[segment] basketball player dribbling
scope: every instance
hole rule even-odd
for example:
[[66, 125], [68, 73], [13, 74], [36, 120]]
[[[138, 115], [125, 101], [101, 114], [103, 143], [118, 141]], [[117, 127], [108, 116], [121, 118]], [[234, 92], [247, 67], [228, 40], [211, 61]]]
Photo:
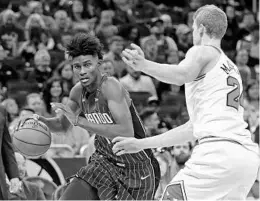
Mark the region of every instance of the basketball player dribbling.
[[[60, 200], [95, 200], [99, 199], [104, 200], [152, 200], [159, 183], [160, 177], [159, 165], [157, 161], [153, 156], [152, 151], [148, 149], [137, 153], [118, 156], [113, 153], [112, 146], [113, 148], [112, 139], [118, 136], [144, 138], [145, 134], [144, 128], [131, 99], [128, 93], [115, 78], [106, 76], [101, 74], [98, 68], [102, 62], [101, 45], [98, 39], [90, 34], [85, 34], [81, 33], [74, 36], [67, 48], [67, 53], [72, 62], [74, 74], [79, 77], [80, 81], [72, 88], [67, 105], [59, 103], [52, 103], [52, 107], [57, 113], [58, 117], [52, 118], [46, 118], [35, 115], [31, 117], [24, 118], [20, 125], [29, 118], [34, 118], [45, 123], [53, 133], [60, 133], [65, 134], [70, 129], [72, 125], [76, 125], [96, 134], [95, 143], [96, 152], [92, 155], [88, 164], [79, 171], [68, 185]], [[82, 112], [84, 117], [79, 116]]]
[[177, 65], [158, 64], [145, 59], [143, 51], [137, 46], [132, 43], [132, 50], [128, 49], [123, 51], [123, 59], [126, 64], [137, 70], [141, 71], [154, 77], [161, 81], [177, 85], [181, 85], [185, 84], [186, 102], [190, 118], [187, 123], [162, 134], [151, 138], [141, 139], [118, 137], [113, 140], [115, 144], [113, 148], [114, 152], [118, 155], [123, 155], [127, 153], [137, 153], [141, 150], [149, 148], [164, 147], [173, 146], [191, 140], [195, 137], [200, 143], [195, 147], [191, 157], [186, 163], [185, 167], [175, 176], [164, 192], [163, 199], [214, 200], [244, 200], [257, 177], [257, 173], [259, 166], [259, 149], [257, 145], [252, 142], [250, 132], [246, 129], [247, 125], [243, 118], [243, 113], [244, 109], [241, 105], [242, 93], [242, 81], [238, 70], [236, 66], [224, 53], [220, 47], [221, 40], [225, 33], [227, 28], [227, 17], [223, 11], [213, 5], [207, 5], [198, 9], [194, 15], [193, 34], [193, 41], [194, 45], [187, 53], [185, 59]]

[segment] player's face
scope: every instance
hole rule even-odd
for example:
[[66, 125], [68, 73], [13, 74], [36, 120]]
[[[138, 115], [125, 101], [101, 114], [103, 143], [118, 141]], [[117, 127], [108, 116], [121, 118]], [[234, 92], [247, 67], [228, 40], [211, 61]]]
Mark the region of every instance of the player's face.
[[200, 45], [201, 43], [202, 38], [201, 29], [197, 26], [196, 22], [196, 18], [193, 23], [193, 27], [192, 25], [193, 31], [193, 45]]
[[80, 55], [80, 56], [73, 58], [72, 64], [73, 68], [73, 72], [75, 73], [76, 79], [79, 79], [83, 87], [87, 87], [91, 85], [96, 81], [98, 73], [99, 75], [100, 73], [98, 67], [100, 63], [98, 58], [97, 56], [87, 55]]

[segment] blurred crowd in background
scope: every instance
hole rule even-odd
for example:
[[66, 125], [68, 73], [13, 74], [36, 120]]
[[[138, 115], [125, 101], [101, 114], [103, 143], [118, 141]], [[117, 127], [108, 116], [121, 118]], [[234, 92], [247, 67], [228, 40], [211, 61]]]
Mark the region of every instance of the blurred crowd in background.
[[[50, 106], [50, 102], [61, 102], [66, 104], [70, 90], [78, 80], [73, 74], [73, 69], [64, 52], [66, 45], [76, 32], [89, 32], [98, 36], [104, 46], [104, 61], [100, 67], [101, 71], [117, 78], [129, 92], [140, 114], [147, 132], [147, 137], [157, 135], [186, 122], [189, 118], [185, 103], [185, 96], [184, 87], [166, 84], [130, 68], [122, 61], [121, 53], [124, 48], [128, 48], [132, 42], [142, 47], [147, 59], [161, 63], [176, 64], [184, 58], [187, 51], [192, 45], [192, 26], [194, 12], [201, 6], [214, 3], [226, 12], [228, 20], [228, 28], [222, 42], [222, 49], [234, 62], [239, 68], [243, 81], [243, 105], [245, 109], [245, 119], [248, 123], [248, 128], [251, 132], [253, 141], [259, 143], [259, 14], [257, 1], [252, 0], [180, 0], [176, 1], [150, 0], [41, 0], [37, 1], [23, 0], [1, 0], [0, 5], [0, 103], [7, 109], [10, 134], [12, 135], [19, 119], [25, 115], [37, 113], [46, 117], [56, 116]], [[63, 136], [53, 134], [53, 140], [52, 145], [45, 157], [59, 158], [74, 157], [85, 157], [87, 162], [90, 156], [94, 151], [94, 134], [75, 126], [72, 132]], [[196, 142], [191, 142], [173, 147], [164, 147], [153, 151], [160, 164], [162, 179], [155, 198], [159, 198], [164, 188], [188, 159]], [[254, 200], [260, 196], [253, 189], [249, 197]], [[20, 163], [24, 163], [24, 159], [19, 155]]]

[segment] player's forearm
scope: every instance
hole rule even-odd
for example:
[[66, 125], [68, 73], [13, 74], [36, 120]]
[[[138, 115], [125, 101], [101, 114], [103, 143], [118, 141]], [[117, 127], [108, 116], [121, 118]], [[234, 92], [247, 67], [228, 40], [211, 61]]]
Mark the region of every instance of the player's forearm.
[[72, 125], [69, 121], [65, 116], [49, 118], [46, 118], [40, 115], [39, 120], [40, 121], [47, 125], [51, 132], [57, 134], [65, 134], [71, 129]]
[[161, 64], [147, 60], [145, 60], [146, 66], [145, 64], [142, 70], [142, 71], [147, 74], [154, 77], [160, 81], [171, 84], [179, 85], [183, 85], [185, 78], [185, 73], [183, 68], [182, 70], [180, 66], [171, 64], [172, 65], [165, 64]]
[[117, 124], [98, 124], [89, 122], [87, 119], [80, 117], [79, 117], [77, 125], [91, 132], [93, 132], [108, 138], [112, 139], [118, 136], [127, 137], [133, 137], [133, 129], [129, 128], [126, 126], [121, 125]]
[[190, 122], [185, 123], [185, 124], [170, 130], [160, 135], [159, 135], [152, 137], [145, 138], [140, 140], [140, 144], [144, 150], [145, 149], [151, 148], [168, 147], [173, 146], [177, 144], [182, 144], [189, 141], [193, 140], [193, 131], [192, 126]]

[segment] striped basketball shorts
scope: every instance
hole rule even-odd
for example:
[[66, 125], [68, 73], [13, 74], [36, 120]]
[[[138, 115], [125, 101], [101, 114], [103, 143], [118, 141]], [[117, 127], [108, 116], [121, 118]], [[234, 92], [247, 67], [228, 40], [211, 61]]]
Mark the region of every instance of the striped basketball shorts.
[[152, 200], [157, 189], [159, 183], [160, 177], [160, 171], [158, 162], [155, 158], [149, 159], [140, 163], [133, 165], [116, 164], [110, 161], [106, 158], [101, 155], [95, 154], [92, 155], [90, 163], [86, 166], [80, 169], [80, 170], [76, 175], [87, 182], [93, 187], [97, 189], [98, 197], [102, 200]]

